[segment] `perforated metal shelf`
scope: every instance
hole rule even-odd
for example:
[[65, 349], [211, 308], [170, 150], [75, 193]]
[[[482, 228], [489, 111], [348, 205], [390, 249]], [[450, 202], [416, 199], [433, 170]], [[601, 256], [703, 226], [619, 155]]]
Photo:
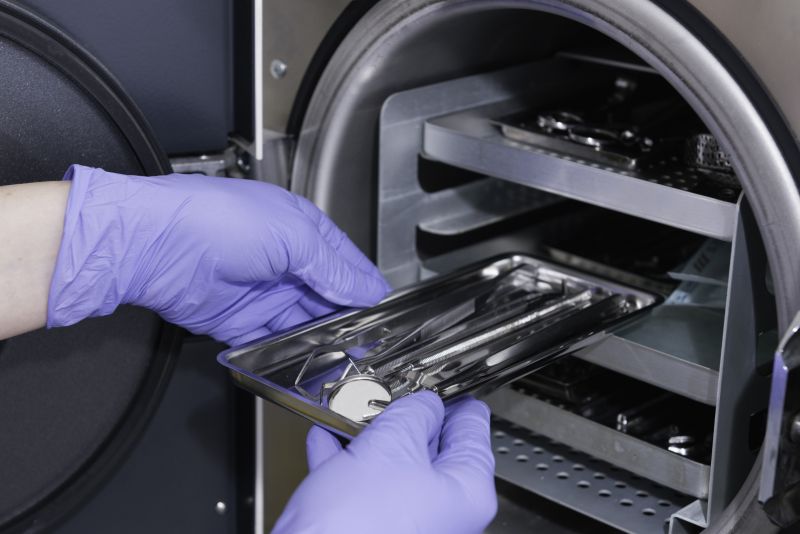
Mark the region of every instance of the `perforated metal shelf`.
[[709, 493], [710, 466], [668, 451], [662, 448], [573, 413], [532, 396], [510, 388], [502, 388], [484, 397], [494, 414], [509, 421], [584, 451], [589, 451], [599, 458], [617, 465], [624, 465], [631, 471], [682, 493], [699, 498], [707, 498]]
[[497, 477], [625, 532], [634, 533], [649, 533], [665, 531], [671, 515], [685, 506], [693, 499], [562, 444], [512, 424], [494, 416], [492, 424], [492, 446], [495, 453]]

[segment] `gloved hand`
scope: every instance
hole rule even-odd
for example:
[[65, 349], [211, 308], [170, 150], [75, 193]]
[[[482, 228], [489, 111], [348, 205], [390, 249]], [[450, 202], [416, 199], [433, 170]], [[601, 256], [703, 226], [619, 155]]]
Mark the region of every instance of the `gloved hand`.
[[496, 513], [497, 502], [494, 484], [494, 460], [490, 446], [489, 411], [485, 403], [472, 399], [465, 399], [445, 410], [438, 396], [430, 392], [420, 392], [395, 401], [344, 449], [332, 435], [317, 427], [312, 428], [307, 437], [308, 460], [311, 472], [294, 494], [272, 532], [279, 534], [289, 533], [410, 534], [414, 533], [465, 534], [482, 532]]
[[337, 305], [364, 306], [378, 302], [390, 289], [376, 268], [330, 220], [309, 201], [277, 187], [255, 181], [176, 174], [159, 177], [126, 176], [74, 164], [64, 177], [72, 181], [62, 240], [49, 293], [47, 327], [71, 325], [87, 317], [111, 314], [120, 303], [149, 307], [167, 320], [196, 333], [208, 334], [233, 346], [333, 311]]

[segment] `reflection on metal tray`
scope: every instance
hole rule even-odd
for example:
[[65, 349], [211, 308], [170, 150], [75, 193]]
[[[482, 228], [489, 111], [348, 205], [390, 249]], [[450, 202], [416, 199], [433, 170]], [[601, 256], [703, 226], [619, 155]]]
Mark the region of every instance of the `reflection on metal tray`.
[[397, 292], [372, 309], [350, 310], [302, 326], [294, 330], [225, 351], [218, 359], [241, 386], [340, 434], [353, 435], [393, 400], [411, 392], [425, 389], [435, 391], [445, 400], [467, 393], [486, 391], [544, 366], [555, 358], [599, 340], [608, 330], [658, 302], [656, 295], [521, 255], [511, 255], [485, 261], [457, 272]]

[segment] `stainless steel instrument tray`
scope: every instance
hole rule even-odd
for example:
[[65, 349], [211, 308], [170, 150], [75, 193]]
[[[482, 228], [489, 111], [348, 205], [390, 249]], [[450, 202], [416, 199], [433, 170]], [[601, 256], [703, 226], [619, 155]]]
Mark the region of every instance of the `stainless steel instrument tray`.
[[484, 393], [540, 368], [556, 358], [597, 341], [614, 328], [660, 301], [657, 295], [520, 254], [494, 258], [395, 292], [373, 308], [345, 310], [287, 331], [225, 351], [217, 358], [241, 387], [344, 436], [353, 436], [391, 401], [413, 391], [424, 389], [436, 391], [445, 401], [466, 393]]

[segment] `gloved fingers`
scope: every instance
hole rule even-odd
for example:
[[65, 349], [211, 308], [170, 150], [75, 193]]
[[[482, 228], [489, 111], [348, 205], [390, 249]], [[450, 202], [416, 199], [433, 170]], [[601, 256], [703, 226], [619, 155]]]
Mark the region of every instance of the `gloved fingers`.
[[485, 403], [468, 397], [453, 405], [448, 407], [442, 431], [438, 458], [434, 461], [434, 467], [441, 472], [447, 472], [454, 476], [488, 480], [493, 480], [495, 463], [490, 444], [490, 412]]
[[438, 456], [439, 452], [440, 443], [441, 435], [441, 427], [431, 438], [428, 443], [428, 449], [429, 461], [434, 462]]
[[287, 308], [268, 321], [266, 325], [270, 330], [276, 333], [287, 329], [299, 324], [304, 323], [314, 318], [299, 305], [295, 304]]
[[223, 339], [215, 338], [223, 342], [232, 347], [241, 345], [272, 334], [272, 331], [266, 327], [258, 327], [247, 333], [237, 336]]
[[[477, 406], [482, 405], [487, 410], [489, 410], [488, 406], [482, 401], [477, 401], [474, 396], [467, 394], [459, 397], [447, 403], [445, 407], [445, 417], [446, 419], [452, 414], [461, 410], [461, 406], [466, 403], [474, 406], [472, 409], [477, 409]], [[491, 417], [491, 412], [488, 413]]]
[[438, 437], [444, 417], [444, 407], [440, 398], [434, 393], [426, 391], [407, 396], [391, 403], [387, 409], [381, 414], [358, 436], [348, 445], [348, 450], [360, 459], [377, 457], [381, 461], [401, 462], [406, 461], [429, 465], [431, 461], [429, 449], [429, 443]]
[[297, 303], [310, 315], [315, 318], [328, 315], [340, 309], [340, 306], [334, 305], [327, 301], [315, 292], [309, 289]]
[[311, 256], [306, 252], [301, 262], [290, 267], [290, 271], [297, 276], [325, 299], [336, 304], [351, 306], [366, 306], [374, 304], [381, 300], [390, 289], [380, 272], [352, 242], [323, 212], [307, 199], [299, 196], [295, 196], [298, 207], [314, 226], [321, 242], [305, 250], [311, 250]]
[[464, 507], [467, 523], [484, 527], [490, 523], [497, 511], [497, 497], [494, 482], [494, 460], [490, 443], [489, 408], [482, 402], [470, 398], [459, 402], [448, 409], [442, 431], [439, 456], [433, 463], [434, 469], [444, 477], [450, 487], [449, 496]]
[[300, 264], [290, 268], [292, 273], [300, 279], [321, 296], [330, 302], [337, 304], [351, 306], [370, 306], [380, 301], [389, 290], [389, 286], [380, 274], [370, 274], [366, 273], [347, 261], [324, 239], [320, 238], [314, 252]]
[[310, 201], [302, 197], [298, 197], [298, 205], [303, 213], [316, 223], [319, 233], [334, 249], [339, 254], [348, 262], [360, 270], [372, 276], [382, 277], [379, 270], [331, 219]]
[[[195, 312], [196, 318], [194, 322], [180, 321], [180, 317], [174, 318], [168, 315], [164, 318], [180, 324], [195, 332], [210, 333], [214, 338], [227, 343], [232, 346], [239, 345], [270, 334], [278, 327], [289, 327], [288, 320], [309, 320], [304, 311], [300, 317], [291, 315], [294, 308], [302, 309], [296, 304], [308, 290], [303, 284], [292, 277], [286, 277], [277, 281], [263, 282], [257, 285], [247, 288], [234, 295], [233, 302], [228, 302], [224, 313], [216, 310], [209, 320]], [[287, 322], [285, 326], [280, 319], [274, 318], [280, 318]], [[269, 323], [274, 320], [274, 325]], [[180, 309], [176, 313], [182, 313]]]
[[[231, 346], [235, 346], [243, 344], [265, 336], [277, 333], [313, 319], [301, 306], [295, 304], [288, 307], [280, 312], [268, 321], [265, 325], [257, 327], [249, 332], [223, 340]], [[259, 314], [256, 308], [249, 308], [244, 312], [248, 313]]]
[[324, 239], [344, 258], [350, 263], [363, 272], [370, 275], [383, 278], [379, 270], [371, 260], [350, 240], [348, 236], [331, 221], [324, 214], [320, 226], [320, 232]]
[[307, 459], [309, 470], [313, 471], [328, 459], [342, 451], [342, 446], [335, 436], [322, 428], [314, 425], [309, 431], [306, 439]]

